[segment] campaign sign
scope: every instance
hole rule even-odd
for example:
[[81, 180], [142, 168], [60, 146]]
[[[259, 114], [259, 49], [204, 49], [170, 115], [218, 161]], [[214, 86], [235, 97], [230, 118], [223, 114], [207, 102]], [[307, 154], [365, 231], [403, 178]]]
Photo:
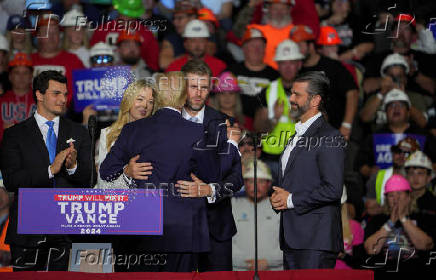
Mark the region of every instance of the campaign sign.
[[120, 190], [86, 189], [26, 188], [19, 188], [18, 211], [18, 234], [84, 234], [119, 235], [163, 235], [163, 209], [162, 190], [138, 189]]
[[124, 92], [130, 83], [134, 81], [134, 78], [129, 66], [114, 66], [112, 67], [102, 67], [78, 70], [74, 70], [72, 74], [73, 78], [73, 92], [74, 110], [77, 112], [82, 112], [85, 107], [92, 104], [95, 110], [99, 111], [104, 110], [118, 110]]
[[374, 151], [375, 155], [376, 165], [383, 169], [388, 168], [392, 166], [392, 162], [391, 145], [397, 145], [399, 141], [407, 137], [411, 137], [417, 140], [420, 145], [421, 149], [423, 149], [426, 140], [425, 136], [421, 135], [411, 134], [374, 134], [373, 137]]

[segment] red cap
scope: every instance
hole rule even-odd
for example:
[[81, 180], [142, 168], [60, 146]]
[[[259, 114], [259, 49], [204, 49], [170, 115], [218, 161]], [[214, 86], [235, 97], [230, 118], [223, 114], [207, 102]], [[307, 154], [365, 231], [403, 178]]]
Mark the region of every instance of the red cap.
[[117, 40], [117, 44], [119, 44], [124, 41], [129, 40], [133, 40], [141, 44], [143, 43], [143, 39], [138, 32], [130, 30], [131, 31], [128, 31], [124, 30], [120, 32]]
[[401, 14], [403, 13], [399, 14], [395, 17], [394, 22], [399, 22], [397, 21], [411, 23], [412, 26], [415, 27], [416, 27], [416, 24], [415, 17], [410, 15], [411, 14]]
[[318, 39], [316, 43], [319, 45], [334, 45], [341, 44], [342, 42], [337, 33], [337, 32], [334, 27], [330, 26], [322, 26], [320, 29], [320, 33]]

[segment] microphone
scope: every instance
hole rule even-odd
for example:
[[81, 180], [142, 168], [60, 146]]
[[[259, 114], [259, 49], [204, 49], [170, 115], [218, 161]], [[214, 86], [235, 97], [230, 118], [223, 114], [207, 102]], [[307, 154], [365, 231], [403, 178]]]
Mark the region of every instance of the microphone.
[[95, 138], [97, 126], [97, 119], [95, 115], [91, 115], [89, 118], [88, 123], [88, 130], [91, 137], [91, 162], [91, 172], [90, 187], [93, 188], [95, 179], [95, 171], [96, 173], [95, 166], [95, 159], [94, 161], [95, 155]]

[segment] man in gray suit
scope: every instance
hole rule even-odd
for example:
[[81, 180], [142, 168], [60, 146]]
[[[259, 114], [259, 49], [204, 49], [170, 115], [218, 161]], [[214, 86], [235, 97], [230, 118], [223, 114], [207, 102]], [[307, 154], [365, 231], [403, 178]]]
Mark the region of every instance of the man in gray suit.
[[291, 105], [290, 116], [299, 121], [295, 127], [296, 132], [289, 142], [280, 158], [279, 175], [279, 187], [273, 187], [274, 191], [270, 199], [274, 209], [281, 212], [280, 227], [280, 247], [283, 252], [284, 264], [284, 269], [307, 269], [334, 268], [338, 253], [343, 250], [343, 245], [340, 204], [343, 186], [344, 154], [345, 141], [339, 132], [327, 123], [322, 113], [330, 82], [323, 72], [311, 71], [303, 74], [296, 78], [293, 84], [289, 101]]

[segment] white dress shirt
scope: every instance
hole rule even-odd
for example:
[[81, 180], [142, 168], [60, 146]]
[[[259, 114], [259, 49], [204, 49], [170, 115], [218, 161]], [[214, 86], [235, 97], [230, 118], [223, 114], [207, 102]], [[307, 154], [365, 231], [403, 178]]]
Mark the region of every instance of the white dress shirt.
[[[283, 176], [291, 153], [299, 139], [305, 134], [308, 129], [318, 118], [322, 116], [322, 115], [319, 111], [319, 113], [309, 119], [303, 123], [299, 122], [295, 125], [295, 135], [292, 140], [286, 147], [281, 158], [282, 169], [281, 171]], [[294, 207], [292, 200], [292, 195], [291, 193], [288, 197], [287, 201], [287, 205], [289, 209], [295, 208]]]
[[[34, 115], [36, 121], [44, 140], [45, 144], [47, 143], [47, 135], [49, 128], [49, 126], [45, 123], [50, 120], [48, 120], [42, 116], [36, 111]], [[60, 120], [59, 115], [52, 120], [54, 123], [53, 127], [56, 137], [57, 138], [58, 138], [59, 124]], [[75, 167], [71, 169], [67, 169], [68, 174], [71, 175], [75, 173], [78, 164], [77, 163]], [[51, 172], [50, 167], [49, 165], [48, 169], [49, 179], [53, 178], [54, 176]]]

